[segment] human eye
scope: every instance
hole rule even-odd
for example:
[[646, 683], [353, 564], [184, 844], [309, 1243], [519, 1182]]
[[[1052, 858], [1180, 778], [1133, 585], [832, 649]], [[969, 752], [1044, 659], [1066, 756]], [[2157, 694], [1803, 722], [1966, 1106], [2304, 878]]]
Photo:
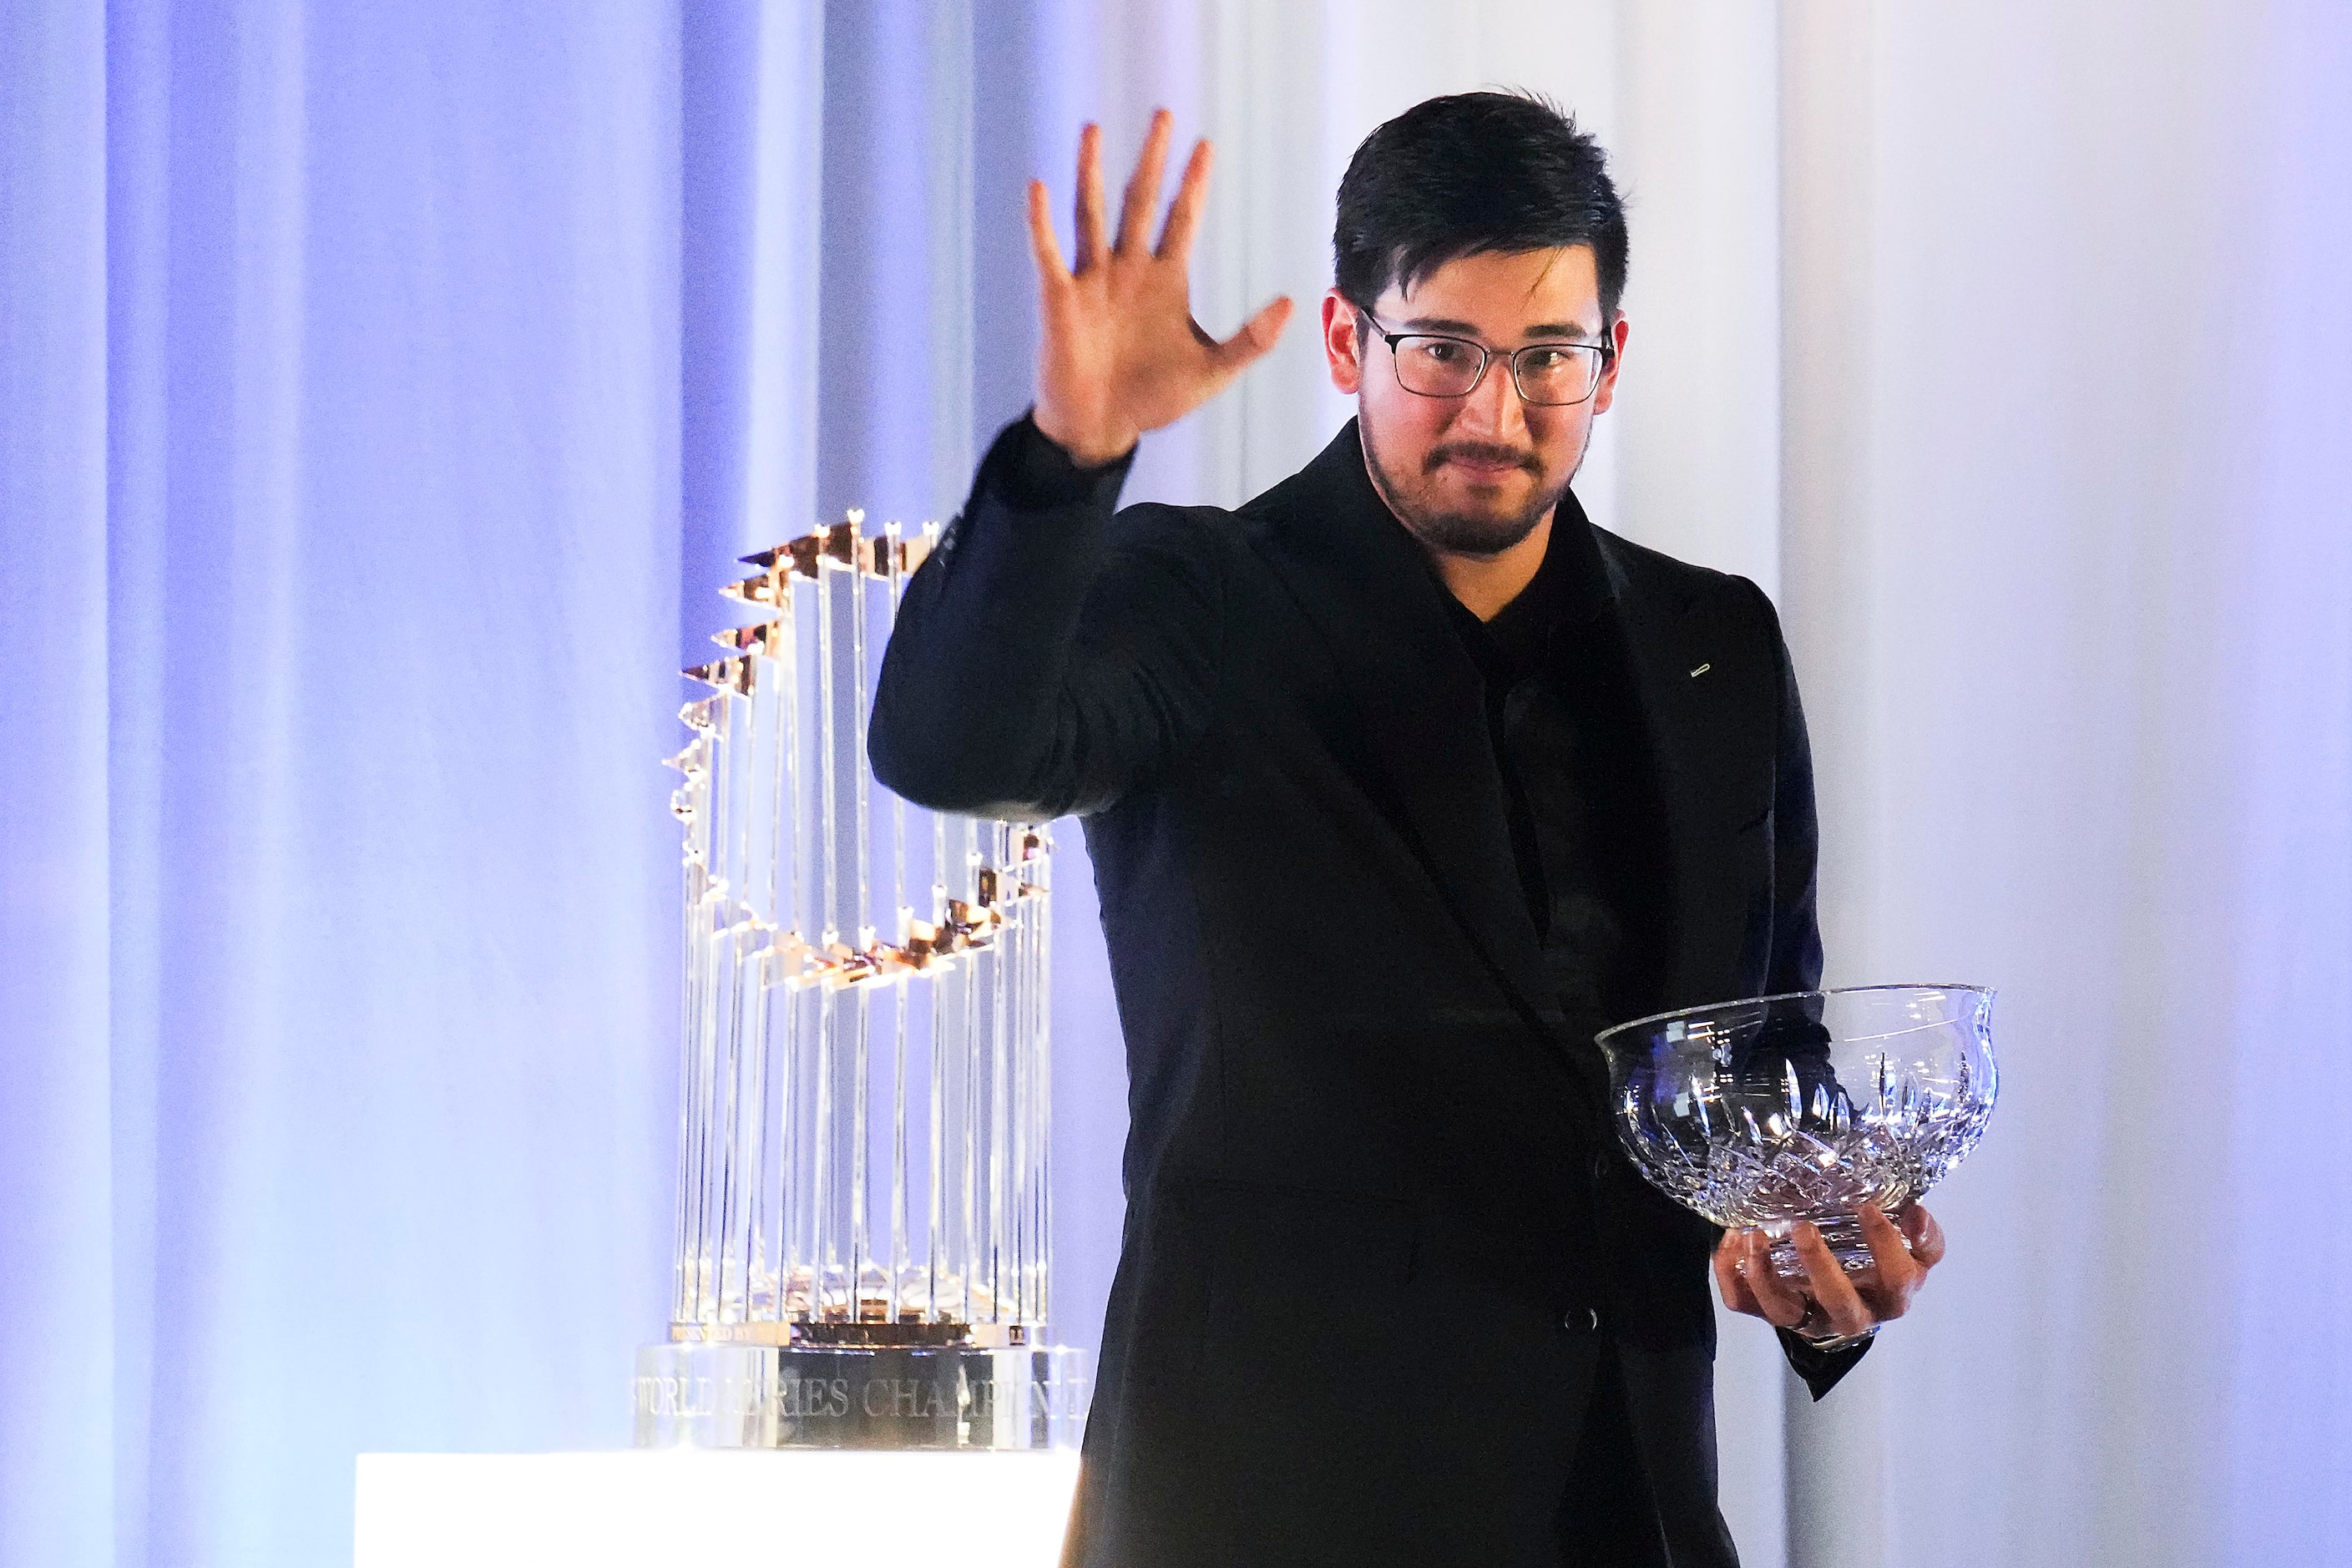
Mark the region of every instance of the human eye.
[[1469, 357], [1469, 345], [1455, 340], [1442, 338], [1423, 338], [1414, 341], [1413, 351], [1418, 356], [1433, 365], [1453, 365], [1460, 363]]

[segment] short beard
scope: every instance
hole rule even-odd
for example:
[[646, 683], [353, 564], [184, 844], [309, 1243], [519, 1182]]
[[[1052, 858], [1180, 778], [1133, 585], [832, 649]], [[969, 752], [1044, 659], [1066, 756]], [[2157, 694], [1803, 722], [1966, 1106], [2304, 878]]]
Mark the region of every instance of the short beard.
[[[1451, 512], [1426, 512], [1410, 506], [1388, 471], [1365, 425], [1360, 419], [1359, 429], [1373, 485], [1396, 518], [1426, 548], [1448, 554], [1491, 558], [1523, 542], [1553, 511], [1580, 467], [1582, 452], [1567, 478], [1554, 487], [1541, 488], [1542, 469], [1531, 462], [1525, 465], [1538, 479], [1539, 487], [1526, 510], [1515, 517], [1497, 519]], [[1452, 452], [1474, 443], [1440, 444], [1424, 462], [1424, 473], [1433, 473]]]

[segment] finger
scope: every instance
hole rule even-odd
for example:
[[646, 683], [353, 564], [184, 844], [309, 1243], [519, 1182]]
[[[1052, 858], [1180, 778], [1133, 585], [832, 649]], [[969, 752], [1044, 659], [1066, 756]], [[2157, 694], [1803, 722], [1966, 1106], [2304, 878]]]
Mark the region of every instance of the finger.
[[1794, 1234], [1797, 1253], [1813, 1297], [1830, 1324], [1839, 1335], [1860, 1334], [1874, 1326], [1875, 1319], [1849, 1279], [1818, 1228], [1810, 1222], [1799, 1222]]
[[1875, 1275], [1882, 1281], [1891, 1285], [1906, 1282], [1923, 1271], [1911, 1252], [1907, 1239], [1875, 1203], [1864, 1203], [1856, 1213], [1863, 1239], [1872, 1254]]
[[1939, 1223], [1925, 1206], [1915, 1203], [1905, 1209], [1900, 1216], [1900, 1228], [1909, 1245], [1911, 1254], [1923, 1269], [1931, 1268], [1943, 1261], [1947, 1249], [1945, 1235]]
[[1172, 128], [1172, 115], [1163, 108], [1154, 113], [1142, 152], [1125, 189], [1117, 244], [1120, 254], [1137, 254], [1146, 248], [1150, 217], [1156, 206], [1164, 174], [1166, 153]]
[[1902, 1235], [1875, 1204], [1864, 1204], [1858, 1212], [1862, 1234], [1874, 1259], [1875, 1279], [1870, 1292], [1876, 1315], [1883, 1320], [1901, 1317], [1924, 1269], [1914, 1258]]
[[1805, 1317], [1808, 1304], [1802, 1293], [1779, 1276], [1771, 1265], [1770, 1242], [1759, 1231], [1746, 1232], [1745, 1257], [1739, 1264], [1740, 1278], [1759, 1304], [1759, 1314], [1778, 1327], [1790, 1328]]
[[1068, 276], [1054, 228], [1050, 212], [1050, 197], [1044, 182], [1033, 180], [1028, 186], [1028, 219], [1035, 264], [1041, 281], [1047, 284], [1066, 279]]
[[1286, 295], [1272, 300], [1231, 337], [1211, 348], [1212, 358], [1220, 371], [1230, 376], [1266, 353], [1276, 343], [1291, 313], [1294, 303]]
[[1076, 272], [1085, 272], [1097, 264], [1103, 254], [1105, 239], [1105, 208], [1100, 171], [1100, 129], [1091, 121], [1082, 129], [1075, 207]]
[[1745, 1254], [1741, 1232], [1726, 1232], [1713, 1255], [1712, 1270], [1723, 1305], [1730, 1310], [1761, 1316], [1760, 1310], [1739, 1273], [1738, 1261]]
[[1189, 254], [1213, 160], [1212, 143], [1203, 139], [1195, 143], [1182, 174], [1178, 191], [1171, 204], [1155, 254], [1161, 258], [1182, 260]]

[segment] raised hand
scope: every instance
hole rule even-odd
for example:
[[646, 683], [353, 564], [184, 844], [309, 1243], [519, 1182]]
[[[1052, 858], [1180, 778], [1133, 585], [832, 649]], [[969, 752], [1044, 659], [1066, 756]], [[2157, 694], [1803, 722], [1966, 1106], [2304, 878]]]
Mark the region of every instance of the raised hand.
[[1142, 432], [1170, 424], [1200, 405], [1274, 345], [1291, 311], [1291, 300], [1277, 297], [1222, 343], [1204, 332], [1189, 310], [1188, 258], [1213, 160], [1209, 142], [1196, 142], [1155, 247], [1149, 236], [1172, 130], [1172, 115], [1156, 111], [1145, 146], [1126, 188], [1116, 242], [1107, 243], [1098, 126], [1088, 124], [1081, 133], [1077, 176], [1075, 269], [1065, 266], [1053, 227], [1046, 188], [1041, 181], [1029, 184], [1029, 219], [1040, 286], [1041, 331], [1034, 419], [1039, 429], [1087, 467], [1106, 463], [1128, 452]]

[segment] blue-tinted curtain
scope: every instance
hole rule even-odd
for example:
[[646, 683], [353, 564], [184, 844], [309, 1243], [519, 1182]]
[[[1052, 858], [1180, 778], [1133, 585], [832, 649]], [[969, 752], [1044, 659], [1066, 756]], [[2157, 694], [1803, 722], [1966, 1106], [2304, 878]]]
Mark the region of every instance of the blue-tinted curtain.
[[[683, 663], [707, 658], [736, 558], [853, 506], [917, 522], [953, 509], [982, 436], [1025, 403], [1029, 294], [1000, 233], [973, 239], [975, 201], [1017, 212], [1036, 108], [1030, 11], [766, 0], [383, 5], [330, 0], [24, 0], [0, 7], [0, 1564], [320, 1563], [349, 1555], [352, 1456], [365, 1450], [609, 1447], [625, 1444], [631, 1350], [664, 1332], [674, 1185], [677, 833], [667, 809]], [[1065, 835], [1066, 1127], [1064, 1300], [1071, 1337], [1090, 1340], [1116, 1240], [1122, 1082], [1081, 843]]]
[[677, 21], [659, 7], [234, 4], [10, 5], [5, 17], [5, 528], [0, 813], [5, 813], [5, 1245], [0, 1275], [9, 1384], [0, 1436], [0, 1561], [16, 1563], [336, 1562], [348, 1554], [351, 1458], [357, 1449], [613, 1443], [626, 1348], [660, 1321], [672, 1104], [674, 858], [656, 761], [674, 742], [680, 549]]

